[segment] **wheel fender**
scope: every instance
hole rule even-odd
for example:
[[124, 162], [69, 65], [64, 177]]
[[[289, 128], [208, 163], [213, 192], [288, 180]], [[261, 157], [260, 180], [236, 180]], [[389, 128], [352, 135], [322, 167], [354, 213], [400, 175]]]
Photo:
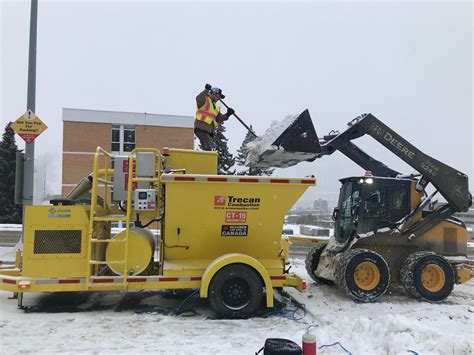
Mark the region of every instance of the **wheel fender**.
[[200, 298], [207, 298], [210, 283], [214, 275], [222, 268], [228, 265], [238, 263], [247, 265], [254, 269], [262, 277], [266, 291], [266, 301], [267, 307], [273, 307], [273, 287], [270, 278], [266, 269], [259, 261], [254, 258], [244, 254], [234, 253], [223, 255], [213, 260], [208, 266], [204, 272], [201, 283], [200, 292]]

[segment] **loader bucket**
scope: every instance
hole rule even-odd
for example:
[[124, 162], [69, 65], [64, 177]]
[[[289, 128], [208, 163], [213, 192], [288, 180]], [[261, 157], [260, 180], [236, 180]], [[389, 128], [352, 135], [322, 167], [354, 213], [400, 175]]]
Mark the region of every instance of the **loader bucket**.
[[321, 147], [313, 124], [308, 110], [306, 109], [296, 118], [274, 142], [272, 145], [289, 152], [312, 153], [321, 153]]
[[273, 143], [260, 152], [254, 161], [247, 165], [261, 167], [273, 167], [282, 168], [292, 166], [304, 161], [311, 161], [315, 159], [321, 151], [321, 146], [308, 110], [306, 108], [273, 142]]

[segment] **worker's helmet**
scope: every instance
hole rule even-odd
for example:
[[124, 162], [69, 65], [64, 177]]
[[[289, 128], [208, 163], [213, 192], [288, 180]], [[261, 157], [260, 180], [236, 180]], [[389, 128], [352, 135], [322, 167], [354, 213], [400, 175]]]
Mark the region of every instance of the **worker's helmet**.
[[226, 96], [222, 94], [222, 90], [220, 88], [214, 87], [210, 90], [211, 95], [213, 95], [219, 98], [224, 99], [225, 97]]

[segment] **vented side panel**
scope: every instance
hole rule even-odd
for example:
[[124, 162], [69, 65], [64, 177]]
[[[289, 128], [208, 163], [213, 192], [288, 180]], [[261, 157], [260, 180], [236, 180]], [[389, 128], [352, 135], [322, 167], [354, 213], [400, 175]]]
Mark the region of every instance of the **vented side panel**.
[[35, 230], [34, 247], [34, 254], [81, 254], [81, 230]]

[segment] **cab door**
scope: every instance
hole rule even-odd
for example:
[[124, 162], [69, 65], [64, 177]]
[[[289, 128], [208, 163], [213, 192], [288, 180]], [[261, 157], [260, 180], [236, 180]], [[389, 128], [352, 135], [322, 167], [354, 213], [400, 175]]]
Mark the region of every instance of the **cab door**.
[[410, 181], [387, 179], [374, 179], [372, 184], [363, 184], [361, 190], [361, 201], [359, 209], [359, 216], [358, 233], [365, 233], [387, 227], [392, 228], [404, 217], [410, 212]]
[[357, 211], [360, 200], [360, 187], [353, 181], [349, 181], [342, 184], [338, 206], [335, 210], [334, 214], [335, 224], [335, 237], [338, 243], [345, 243], [353, 233], [356, 227], [357, 219]]

